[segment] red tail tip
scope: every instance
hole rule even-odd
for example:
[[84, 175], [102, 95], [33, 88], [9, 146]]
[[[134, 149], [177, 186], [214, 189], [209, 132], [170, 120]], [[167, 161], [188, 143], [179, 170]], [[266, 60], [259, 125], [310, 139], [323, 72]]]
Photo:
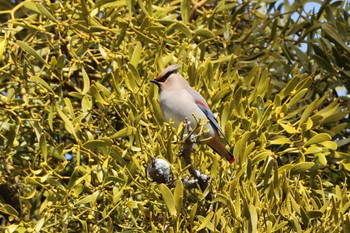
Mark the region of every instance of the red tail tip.
[[236, 161], [236, 157], [234, 156], [232, 156], [232, 159], [228, 162], [231, 164], [232, 164]]

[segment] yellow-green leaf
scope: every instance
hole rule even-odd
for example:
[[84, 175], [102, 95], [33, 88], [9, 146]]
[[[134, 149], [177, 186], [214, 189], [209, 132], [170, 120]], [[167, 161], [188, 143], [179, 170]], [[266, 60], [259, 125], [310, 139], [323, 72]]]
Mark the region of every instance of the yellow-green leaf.
[[191, 0], [182, 0], [181, 3], [181, 16], [184, 23], [188, 23], [189, 21], [189, 11], [191, 8]]
[[2, 204], [0, 207], [0, 212], [3, 213], [14, 216], [18, 216], [18, 212], [10, 205], [6, 204]]
[[322, 148], [316, 145], [312, 145], [306, 149], [304, 153], [305, 155], [309, 154], [313, 154], [322, 152]]
[[44, 5], [41, 4], [43, 3], [40, 3], [36, 4], [36, 6], [41, 13], [51, 20], [55, 22], [57, 22], [53, 15], [48, 11]]
[[199, 231], [205, 228], [206, 227], [207, 227], [211, 220], [214, 214], [214, 212], [210, 211], [210, 212], [205, 218], [202, 222], [200, 226], [198, 227], [197, 231]]
[[314, 162], [300, 162], [296, 164], [295, 164], [291, 170], [291, 173], [294, 174], [300, 174], [304, 173], [310, 169], [314, 164]]
[[18, 40], [15, 42], [25, 51], [30, 55], [31, 55], [44, 64], [46, 64], [46, 61], [31, 47], [26, 43], [22, 41]]
[[253, 205], [249, 205], [249, 209], [250, 221], [251, 228], [249, 229], [252, 229], [248, 232], [253, 232], [251, 233], [257, 232], [258, 219], [256, 207]]
[[112, 143], [113, 142], [107, 139], [105, 140], [97, 139], [99, 140], [92, 140], [88, 141], [83, 144], [83, 147], [87, 149], [93, 150], [99, 147], [103, 147], [110, 146]]
[[93, 86], [91, 86], [90, 90], [91, 92], [91, 96], [99, 103], [103, 105], [108, 105], [108, 102], [105, 101], [104, 98], [103, 98], [98, 90], [94, 84]]
[[183, 190], [184, 188], [181, 180], [178, 180], [178, 181], [174, 190], [174, 197], [176, 210], [179, 212], [181, 212], [182, 207], [183, 203]]
[[282, 137], [280, 138], [274, 139], [269, 141], [270, 144], [273, 145], [281, 145], [289, 143], [289, 139], [284, 137]]
[[284, 124], [280, 122], [279, 123], [287, 133], [292, 134], [298, 133], [298, 130], [296, 129], [292, 126], [285, 124]]
[[6, 40], [4, 37], [0, 42], [0, 61], [4, 60], [3, 59], [4, 52], [5, 50]]
[[193, 226], [193, 222], [196, 215], [197, 207], [198, 207], [198, 203], [195, 203], [192, 207], [190, 212], [189, 221], [190, 225]]
[[309, 89], [307, 88], [305, 88], [300, 91], [287, 103], [288, 107], [290, 107], [299, 102], [305, 95], [308, 91]]
[[318, 143], [322, 145], [325, 147], [332, 150], [337, 150], [338, 146], [336, 142], [330, 141], [326, 141]]
[[160, 184], [160, 186], [159, 187], [164, 201], [171, 216], [174, 220], [177, 216], [177, 213], [175, 201], [174, 197], [172, 193], [168, 187], [164, 184]]
[[58, 114], [64, 122], [66, 130], [73, 135], [76, 140], [78, 139], [73, 125], [71, 121], [68, 118], [63, 112], [60, 108], [59, 104], [57, 102], [56, 105], [56, 110]]
[[40, 231], [43, 226], [45, 222], [45, 217], [42, 217], [36, 224], [34, 230], [36, 232], [40, 232]]
[[142, 45], [139, 41], [137, 42], [131, 57], [130, 62], [134, 67], [137, 67], [138, 64], [142, 53]]
[[90, 80], [88, 75], [83, 66], [82, 68], [83, 84], [83, 94], [85, 94], [89, 91], [90, 87]]
[[316, 155], [316, 157], [321, 165], [326, 166], [327, 164], [327, 160], [324, 154], [322, 153], [318, 153], [314, 155]]
[[136, 129], [135, 128], [130, 126], [131, 127], [126, 127], [120, 130], [114, 134], [110, 137], [112, 139], [116, 138], [125, 137], [129, 136], [135, 132], [136, 132]]
[[304, 146], [308, 146], [314, 144], [323, 142], [331, 140], [331, 136], [329, 134], [325, 133], [319, 133], [321, 134], [317, 134], [307, 141]]
[[33, 76], [30, 78], [30, 82], [35, 82], [42, 86], [52, 93], [54, 94], [54, 92], [50, 86], [46, 81], [41, 78], [37, 76]]
[[211, 31], [207, 29], [198, 29], [196, 30], [192, 33], [196, 36], [200, 36], [204, 38], [211, 39], [215, 38], [215, 34]]
[[41, 154], [43, 158], [45, 163], [47, 163], [47, 156], [48, 155], [47, 151], [48, 153], [47, 148], [47, 144], [45, 134], [41, 134], [39, 141], [40, 148]]

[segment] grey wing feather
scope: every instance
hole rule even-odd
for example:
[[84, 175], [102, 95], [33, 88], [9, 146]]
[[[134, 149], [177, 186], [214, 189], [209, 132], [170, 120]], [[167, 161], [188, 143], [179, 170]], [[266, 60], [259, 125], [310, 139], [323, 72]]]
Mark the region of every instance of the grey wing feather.
[[199, 103], [196, 102], [197, 105], [207, 117], [209, 120], [211, 125], [222, 135], [225, 140], [228, 145], [229, 143], [225, 135], [219, 125], [214, 115], [211, 110], [207, 108]]

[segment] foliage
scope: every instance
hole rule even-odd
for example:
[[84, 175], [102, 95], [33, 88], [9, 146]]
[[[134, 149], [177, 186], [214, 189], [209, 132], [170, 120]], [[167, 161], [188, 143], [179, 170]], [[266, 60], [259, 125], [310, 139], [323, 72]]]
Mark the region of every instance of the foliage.
[[[337, 96], [336, 87], [342, 86], [350, 90], [349, 3], [324, 1], [317, 12], [306, 12], [303, 1], [296, 1], [292, 4], [273, 1], [153, 1], [147, 0], [115, 1], [111, 0], [81, 1], [14, 1], [1, 1], [0, 24], [0, 115], [1, 183], [18, 192], [20, 197], [21, 209], [5, 201], [1, 202], [0, 211], [3, 217], [1, 227], [6, 232], [197, 232], [235, 232], [239, 231], [262, 232], [286, 231], [309, 232], [319, 229], [326, 231], [347, 232], [350, 228], [348, 177], [350, 171], [349, 136], [349, 99], [344, 96]], [[198, 145], [194, 156], [195, 166], [212, 177], [210, 185], [206, 191], [184, 189], [181, 181], [172, 186], [153, 183], [146, 178], [145, 169], [153, 157], [163, 157], [169, 161], [177, 181], [188, 176], [188, 172], [176, 155], [180, 145], [175, 143], [174, 132], [163, 120], [158, 104], [156, 88], [148, 84], [148, 80], [154, 77], [166, 66], [175, 63], [182, 64], [181, 72], [208, 101], [233, 146], [238, 163], [231, 167], [205, 146]], [[204, 199], [208, 192], [213, 192], [213, 200]]]

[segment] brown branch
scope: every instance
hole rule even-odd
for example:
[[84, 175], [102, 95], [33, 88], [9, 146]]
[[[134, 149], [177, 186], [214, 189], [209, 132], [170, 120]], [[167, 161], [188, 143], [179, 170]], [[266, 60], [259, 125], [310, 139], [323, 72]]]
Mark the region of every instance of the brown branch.
[[[189, 166], [189, 172], [197, 181], [203, 193], [208, 186], [210, 177], [202, 173], [195, 168], [192, 164], [191, 158], [191, 154], [193, 146], [193, 141], [192, 143], [191, 137], [187, 137], [183, 144], [179, 153], [179, 156], [183, 158], [184, 161], [186, 166]], [[187, 127], [187, 131], [189, 132], [193, 131], [190, 128], [190, 123], [189, 125], [188, 120], [186, 120], [184, 126]], [[193, 182], [190, 182], [186, 181], [189, 185], [187, 186], [192, 187], [193, 187]], [[211, 194], [210, 192], [206, 198], [211, 200]]]

